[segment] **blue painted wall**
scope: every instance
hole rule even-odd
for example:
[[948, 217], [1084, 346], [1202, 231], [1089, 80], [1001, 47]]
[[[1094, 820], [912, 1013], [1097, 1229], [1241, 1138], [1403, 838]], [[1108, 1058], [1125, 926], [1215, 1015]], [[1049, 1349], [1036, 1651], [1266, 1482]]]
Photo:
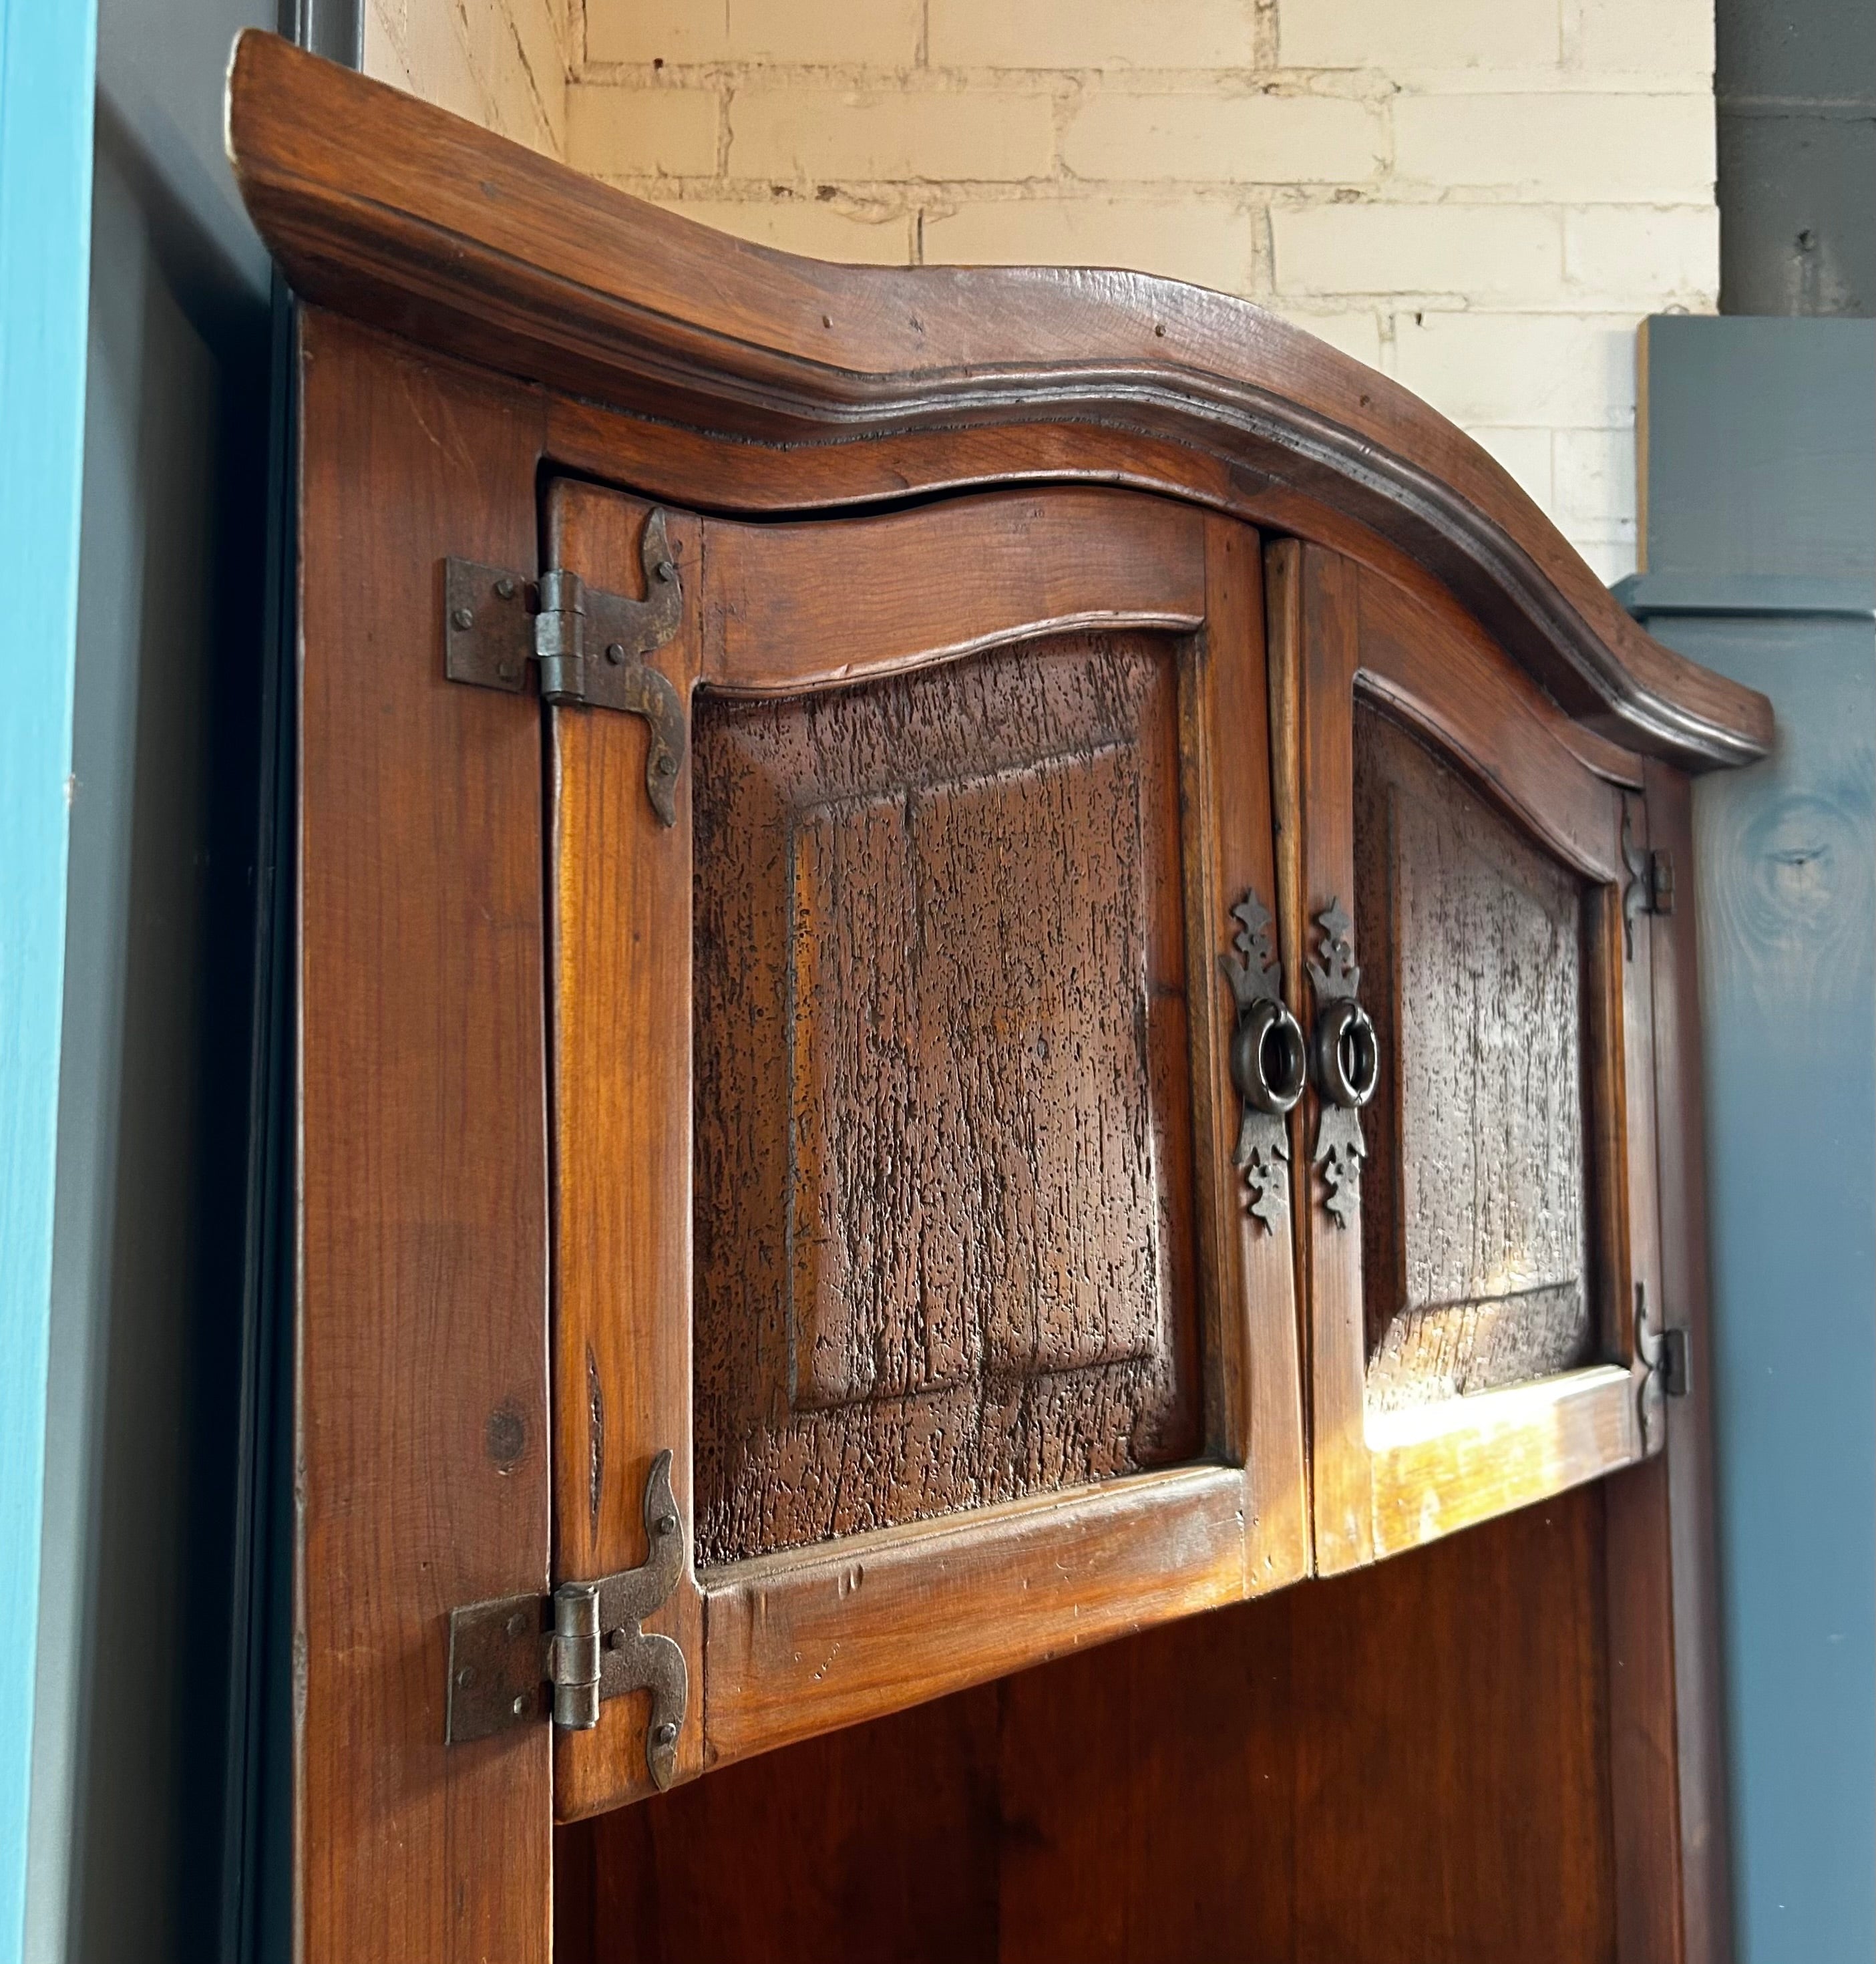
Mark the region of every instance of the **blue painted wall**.
[[26, 1964], [232, 1964], [248, 1917], [226, 1847], [239, 1830], [230, 1717], [245, 1637], [235, 1581], [247, 1356], [241, 1322], [253, 897], [255, 691], [274, 646], [261, 619], [270, 484], [270, 265], [242, 209], [222, 149], [222, 87], [231, 40], [244, 24], [272, 23], [274, 0], [98, 0], [90, 290], [65, 951], [25, 1934]]
[[1662, 640], [1770, 696], [1778, 723], [1773, 755], [1759, 766], [1700, 781], [1695, 806], [1713, 1262], [1714, 1380], [1738, 1964], [1868, 1964], [1876, 1954], [1876, 324], [1864, 319], [1657, 319], [1648, 331], [1647, 573], [1630, 586], [1629, 603]]
[[13, 1964], [21, 1949], [33, 1716], [67, 851], [66, 793], [72, 710], [88, 252], [95, 30], [91, 0], [0, 0], [0, 589], [11, 603], [0, 612], [0, 1964]]

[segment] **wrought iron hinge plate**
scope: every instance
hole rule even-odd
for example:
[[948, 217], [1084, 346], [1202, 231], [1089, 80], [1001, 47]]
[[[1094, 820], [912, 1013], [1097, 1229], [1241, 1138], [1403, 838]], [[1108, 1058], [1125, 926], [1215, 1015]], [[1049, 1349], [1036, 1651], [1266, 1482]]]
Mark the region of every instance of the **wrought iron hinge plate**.
[[1657, 1325], [1650, 1309], [1645, 1284], [1638, 1281], [1635, 1286], [1636, 1306], [1635, 1340], [1637, 1355], [1643, 1367], [1638, 1406], [1645, 1449], [1652, 1451], [1660, 1439], [1666, 1399], [1685, 1397], [1692, 1391], [1693, 1363], [1689, 1332], [1685, 1327], [1662, 1328]]
[[1669, 916], [1675, 910], [1675, 867], [1671, 852], [1665, 849], [1646, 849], [1637, 845], [1634, 839], [1628, 801], [1624, 798], [1620, 846], [1628, 878], [1624, 890], [1622, 908], [1626, 958], [1634, 959], [1634, 923], [1643, 913]]
[[673, 639], [682, 620], [682, 586], [669, 547], [662, 511], [653, 510], [646, 519], [640, 546], [647, 598], [637, 601], [588, 586], [576, 573], [550, 569], [535, 583], [517, 571], [452, 557], [444, 560], [444, 666], [451, 680], [512, 693], [523, 689], [531, 664], [538, 669], [541, 698], [550, 704], [613, 709], [644, 717], [652, 734], [646, 770], [648, 797], [660, 820], [668, 826], [675, 822], [675, 787], [687, 746], [684, 704], [672, 683], [645, 659]]
[[653, 1694], [646, 1747], [648, 1770], [658, 1789], [669, 1786], [688, 1703], [688, 1668], [681, 1648], [668, 1637], [643, 1631], [642, 1622], [667, 1600], [686, 1568], [685, 1537], [669, 1480], [673, 1455], [667, 1449], [656, 1455], [647, 1477], [643, 1510], [649, 1553], [644, 1565], [592, 1581], [561, 1584], [549, 1595], [528, 1594], [458, 1608], [450, 1616], [445, 1743], [453, 1747], [547, 1718], [563, 1730], [596, 1727], [601, 1702], [629, 1692], [646, 1689]]

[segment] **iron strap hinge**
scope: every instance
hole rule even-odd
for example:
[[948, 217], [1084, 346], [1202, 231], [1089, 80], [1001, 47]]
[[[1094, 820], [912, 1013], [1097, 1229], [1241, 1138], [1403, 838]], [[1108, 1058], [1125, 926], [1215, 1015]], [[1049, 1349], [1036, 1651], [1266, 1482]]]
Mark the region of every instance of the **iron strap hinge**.
[[588, 1730], [597, 1726], [601, 1702], [636, 1690], [652, 1693], [645, 1751], [651, 1779], [660, 1790], [669, 1786], [688, 1703], [688, 1669], [683, 1651], [670, 1637], [644, 1632], [642, 1622], [667, 1600], [687, 1567], [683, 1526], [671, 1485], [672, 1452], [658, 1453], [647, 1476], [643, 1510], [649, 1554], [644, 1565], [590, 1581], [563, 1584], [548, 1594], [531, 1593], [458, 1608], [450, 1615], [445, 1744], [453, 1747], [547, 1718], [561, 1730]]
[[1671, 850], [1640, 847], [1634, 839], [1628, 801], [1624, 797], [1622, 807], [1621, 849], [1628, 878], [1623, 894], [1622, 907], [1626, 956], [1631, 961], [1634, 955], [1634, 923], [1641, 913], [1670, 916], [1675, 910], [1675, 869]]
[[444, 666], [452, 681], [514, 693], [522, 691], [531, 663], [538, 672], [541, 699], [552, 704], [605, 708], [637, 714], [646, 719], [652, 734], [646, 763], [647, 796], [665, 826], [675, 823], [675, 788], [686, 746], [685, 708], [677, 688], [645, 659], [672, 640], [682, 621], [682, 586], [669, 547], [662, 511], [653, 510], [646, 521], [640, 547], [647, 598], [636, 601], [588, 586], [576, 573], [553, 568], [533, 582], [519, 572], [454, 557], [444, 560]]
[[1666, 1400], [1687, 1397], [1692, 1390], [1693, 1359], [1690, 1333], [1685, 1327], [1660, 1327], [1650, 1311], [1645, 1282], [1635, 1283], [1635, 1349], [1641, 1369], [1638, 1396], [1638, 1410], [1645, 1450], [1652, 1451], [1660, 1441]]

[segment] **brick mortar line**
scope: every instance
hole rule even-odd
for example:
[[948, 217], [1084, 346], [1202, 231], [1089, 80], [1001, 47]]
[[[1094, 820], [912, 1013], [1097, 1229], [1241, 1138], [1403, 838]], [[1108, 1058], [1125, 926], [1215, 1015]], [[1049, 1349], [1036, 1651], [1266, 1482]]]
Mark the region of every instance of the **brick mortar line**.
[[1649, 98], [1713, 102], [1711, 75], [1642, 72], [1550, 77], [1480, 71], [1396, 72], [1307, 68], [1134, 70], [1084, 67], [984, 69], [921, 64], [829, 63], [733, 57], [694, 62], [581, 60], [570, 69], [570, 87], [699, 88], [766, 82], [774, 92], [851, 92], [883, 95], [1001, 93], [1044, 95], [1069, 85], [1120, 98], [1198, 96], [1207, 100], [1255, 99], [1264, 96], [1379, 103], [1403, 99], [1461, 101], [1536, 98], [1557, 101]]

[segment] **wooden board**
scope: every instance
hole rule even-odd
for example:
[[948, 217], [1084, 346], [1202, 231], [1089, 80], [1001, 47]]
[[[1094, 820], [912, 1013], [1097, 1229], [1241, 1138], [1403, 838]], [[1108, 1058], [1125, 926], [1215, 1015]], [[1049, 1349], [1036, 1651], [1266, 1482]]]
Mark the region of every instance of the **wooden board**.
[[1189, 506], [1092, 488], [1067, 487], [960, 498], [865, 523], [713, 526], [706, 675], [713, 686], [736, 692], [787, 693], [813, 684], [855, 681], [1010, 644], [1034, 632], [1129, 625], [1192, 630], [1205, 618], [1204, 528]]
[[[554, 1411], [556, 1580], [585, 1580], [640, 1564], [648, 1558], [642, 1498], [653, 1456], [671, 1451], [674, 1496], [687, 1519], [691, 1509], [691, 770], [681, 769], [674, 788], [676, 824], [662, 825], [646, 794], [646, 725], [627, 714], [568, 709], [550, 711], [555, 1277]], [[634, 1693], [604, 1702], [597, 1729], [556, 1738], [554, 1806], [566, 1818], [653, 1791], [645, 1748], [649, 1694]], [[552, 558], [605, 590], [642, 598], [640, 544], [649, 508], [614, 493], [562, 483], [549, 493], [546, 525]], [[643, 1627], [677, 1641], [686, 1654], [691, 1697], [675, 1749], [678, 1777], [690, 1777], [702, 1764], [702, 1607], [688, 1571], [672, 1597]], [[698, 521], [670, 513], [666, 534], [684, 599], [678, 631], [656, 659], [685, 698], [700, 661], [702, 559]]]
[[450, 685], [441, 671], [443, 557], [532, 566], [542, 404], [533, 391], [475, 377], [316, 312], [301, 316], [300, 975], [296, 1794], [296, 1953], [312, 1964], [392, 1958], [545, 1964], [549, 1947], [550, 1757], [545, 1726], [445, 1748], [447, 1613], [456, 1606], [545, 1587], [548, 1579], [547, 1246], [540, 712], [531, 699]]

